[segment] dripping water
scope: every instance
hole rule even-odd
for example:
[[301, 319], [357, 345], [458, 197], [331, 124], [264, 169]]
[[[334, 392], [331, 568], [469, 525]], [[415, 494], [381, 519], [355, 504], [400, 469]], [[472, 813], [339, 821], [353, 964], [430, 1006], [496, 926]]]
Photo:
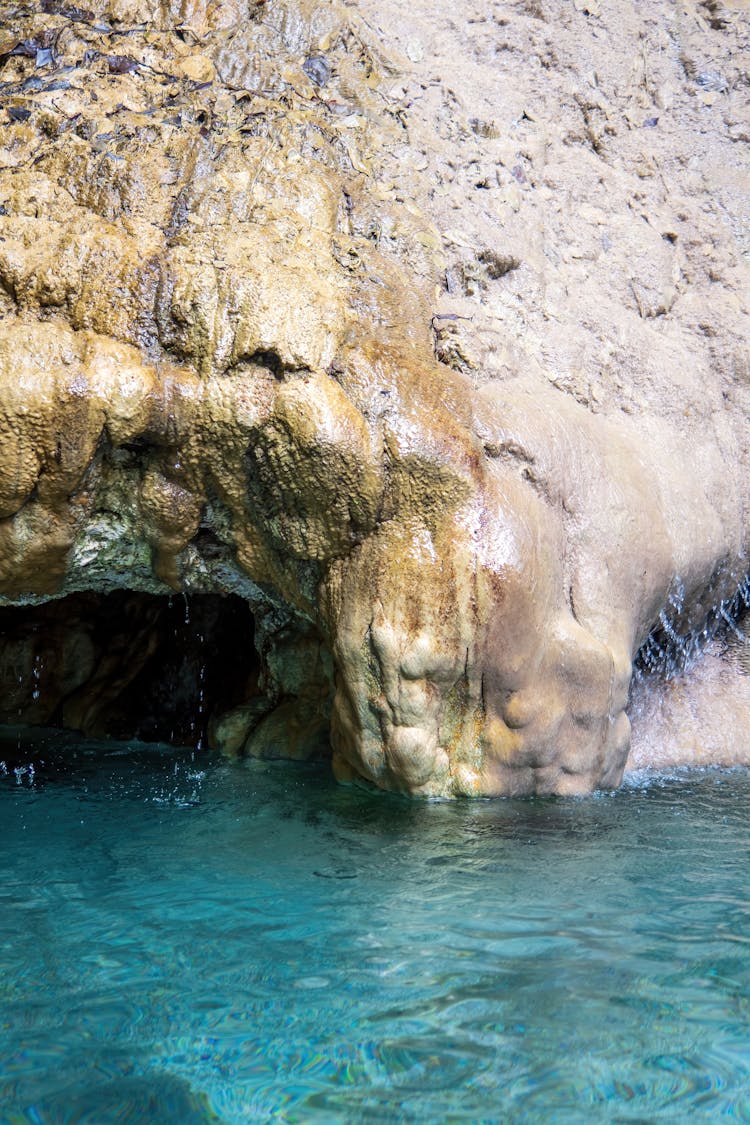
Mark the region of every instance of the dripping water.
[[[236, 596], [177, 595], [167, 598], [117, 591], [104, 595], [85, 593], [34, 607], [3, 607], [0, 613], [0, 724], [12, 724], [16, 760], [21, 756], [24, 727], [42, 725], [60, 729], [80, 729], [85, 736], [125, 741], [168, 742], [173, 746], [189, 746], [201, 753], [208, 748], [207, 728], [213, 716], [232, 709], [257, 692], [258, 659], [253, 642], [254, 624], [250, 608]], [[96, 656], [105, 652], [117, 654], [108, 665]], [[82, 650], [86, 655], [82, 663], [77, 663]]]
[[744, 618], [750, 608], [750, 574], [746, 574], [738, 584], [732, 596], [721, 601], [709, 611], [700, 626], [680, 632], [679, 621], [685, 607], [685, 588], [680, 580], [676, 581], [656, 624], [639, 650], [634, 663], [634, 675], [659, 674], [669, 679], [686, 672], [711, 641], [723, 636], [731, 643], [745, 645], [750, 643], [750, 638], [742, 627]]

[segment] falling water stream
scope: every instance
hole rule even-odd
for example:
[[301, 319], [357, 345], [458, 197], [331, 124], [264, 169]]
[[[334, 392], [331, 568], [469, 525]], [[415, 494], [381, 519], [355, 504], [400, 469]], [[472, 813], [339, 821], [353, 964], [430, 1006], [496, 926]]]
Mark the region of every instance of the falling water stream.
[[[25, 764], [0, 767], [3, 879], [0, 885], [0, 1120], [11, 1123], [112, 1122], [470, 1122], [750, 1120], [750, 842], [746, 827], [750, 774], [740, 771], [637, 778], [616, 793], [579, 799], [419, 803], [334, 785], [326, 769], [264, 763], [224, 764], [196, 751], [76, 742], [74, 737], [36, 733]], [[16, 751], [18, 732], [7, 731], [8, 751]]]

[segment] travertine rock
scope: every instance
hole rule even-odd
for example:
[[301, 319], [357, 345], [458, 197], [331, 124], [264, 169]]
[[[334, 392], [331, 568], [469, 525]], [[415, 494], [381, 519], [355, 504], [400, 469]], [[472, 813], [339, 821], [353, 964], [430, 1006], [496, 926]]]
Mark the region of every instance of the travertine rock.
[[[630, 734], [626, 711], [633, 657], [656, 628], [671, 641], [697, 632], [747, 574], [747, 269], [733, 216], [723, 228], [700, 210], [704, 180], [688, 194], [690, 158], [679, 130], [669, 150], [685, 200], [653, 198], [652, 178], [666, 179], [653, 153], [633, 152], [633, 130], [606, 97], [647, 119], [640, 101], [606, 71], [621, 45], [607, 44], [595, 75], [562, 92], [532, 74], [538, 107], [514, 102], [515, 132], [461, 107], [458, 95], [425, 109], [410, 85], [431, 102], [430, 65], [452, 65], [438, 39], [425, 51], [408, 29], [448, 39], [461, 8], [421, 26], [420, 6], [394, 32], [372, 28], [372, 12], [320, 1], [98, 4], [94, 13], [49, 1], [44, 12], [2, 18], [1, 79], [7, 120], [0, 150], [0, 594], [7, 605], [94, 591], [239, 593], [252, 606], [267, 708], [254, 696], [211, 719], [215, 743], [262, 756], [273, 756], [286, 729], [291, 755], [318, 752], [329, 718], [336, 775], [422, 795], [580, 792], [618, 783], [626, 765]], [[510, 53], [531, 22], [539, 49], [555, 12], [566, 8], [557, 51], [586, 53], [566, 6], [500, 2], [481, 18]], [[666, 78], [656, 90], [652, 74], [637, 97], [678, 99]], [[466, 173], [489, 199], [500, 188], [487, 212], [467, 195]], [[609, 183], [603, 198], [581, 200], [581, 181]], [[628, 15], [623, 33], [638, 38], [638, 17]], [[449, 229], [448, 210], [467, 198]], [[554, 97], [563, 104], [562, 124], [554, 118]]]

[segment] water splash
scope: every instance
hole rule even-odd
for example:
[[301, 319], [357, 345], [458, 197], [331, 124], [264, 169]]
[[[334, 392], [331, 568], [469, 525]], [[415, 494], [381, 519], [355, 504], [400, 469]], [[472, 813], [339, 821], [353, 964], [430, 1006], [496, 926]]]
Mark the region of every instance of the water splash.
[[[35, 771], [33, 763], [26, 764], [28, 765], [16, 767], [13, 771], [18, 786], [22, 786], [26, 785], [32, 789], [34, 785]], [[7, 774], [7, 767], [5, 771]]]
[[740, 626], [750, 607], [750, 572], [741, 580], [732, 596], [721, 601], [710, 610], [700, 626], [680, 632], [679, 621], [685, 607], [685, 587], [679, 579], [675, 582], [665, 607], [660, 612], [658, 622], [641, 647], [634, 661], [634, 675], [658, 674], [670, 679], [685, 672], [699, 656], [709, 642], [724, 633], [746, 644], [750, 639]]

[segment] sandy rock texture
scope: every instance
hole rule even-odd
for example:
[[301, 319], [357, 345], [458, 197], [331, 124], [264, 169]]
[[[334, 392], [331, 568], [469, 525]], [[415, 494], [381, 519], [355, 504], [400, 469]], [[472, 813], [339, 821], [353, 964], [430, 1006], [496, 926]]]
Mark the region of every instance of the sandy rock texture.
[[[329, 723], [336, 775], [421, 795], [569, 793], [618, 784], [629, 758], [632, 661], [659, 677], [745, 606], [748, 535], [748, 156], [747, 4], [615, 5], [558, 0], [439, 5], [298, 0], [99, 3], [91, 10], [46, 0], [40, 6], [0, 5], [0, 527], [0, 596], [9, 607], [110, 590], [240, 596], [251, 607], [267, 707], [245, 699], [208, 724], [217, 746], [268, 756], [289, 730], [295, 757], [321, 747], [321, 723]], [[646, 737], [636, 765], [660, 756]], [[744, 674], [736, 659], [715, 684]], [[708, 758], [741, 760], [740, 748]]]

